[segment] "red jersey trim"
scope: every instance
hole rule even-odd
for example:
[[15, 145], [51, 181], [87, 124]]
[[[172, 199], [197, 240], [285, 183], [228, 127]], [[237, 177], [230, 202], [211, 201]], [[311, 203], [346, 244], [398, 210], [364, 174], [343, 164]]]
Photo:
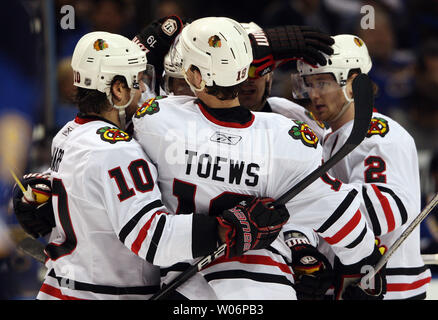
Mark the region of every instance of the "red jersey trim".
[[247, 128], [251, 126], [254, 121], [255, 117], [251, 112], [251, 120], [243, 124], [238, 123], [234, 122], [228, 122], [219, 120], [215, 118], [210, 114], [206, 111], [200, 103], [197, 103], [200, 110], [203, 115], [210, 121], [216, 124], [224, 127], [237, 128]]
[[255, 264], [271, 266], [275, 266], [279, 268], [283, 272], [288, 274], [292, 274], [290, 267], [286, 264], [278, 262], [269, 257], [265, 256], [247, 254], [239, 257], [227, 258], [223, 256], [212, 262], [204, 268], [206, 269], [212, 266], [220, 263], [231, 262], [238, 262], [248, 264]]
[[357, 211], [353, 217], [333, 236], [324, 238], [330, 245], [336, 244], [346, 237], [353, 230], [354, 230], [359, 223], [361, 219], [361, 214], [360, 210], [357, 210]]
[[392, 291], [390, 292], [399, 291], [404, 291], [413, 290], [421, 287], [427, 284], [431, 281], [431, 276], [411, 283], [388, 283], [387, 286], [387, 292]]
[[162, 213], [167, 214], [167, 212], [161, 211], [156, 211], [152, 216], [140, 230], [137, 237], [131, 246], [131, 251], [138, 255], [139, 249], [140, 251], [141, 246], [145, 239], [147, 235], [149, 229], [156, 215]]
[[380, 202], [385, 215], [388, 227], [388, 233], [394, 230], [395, 228], [395, 219], [390, 204], [388, 200], [380, 191], [376, 185], [372, 184], [371, 185], [378, 198]]
[[93, 121], [97, 120], [96, 119], [86, 118], [82, 118], [78, 116], [76, 116], [74, 120], [74, 122], [79, 124], [83, 124]]
[[62, 294], [61, 290], [45, 283], [41, 286], [40, 291], [41, 292], [59, 299], [64, 300], [85, 300], [83, 299], [77, 298], [75, 297]]

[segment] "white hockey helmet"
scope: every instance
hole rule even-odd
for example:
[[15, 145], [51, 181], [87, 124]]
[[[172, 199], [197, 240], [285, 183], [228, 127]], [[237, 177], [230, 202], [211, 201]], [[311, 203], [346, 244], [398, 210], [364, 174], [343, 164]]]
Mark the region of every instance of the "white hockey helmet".
[[96, 89], [110, 96], [110, 85], [113, 78], [117, 75], [125, 77], [128, 86], [132, 89], [139, 82], [138, 73], [146, 69], [147, 62], [145, 52], [142, 51], [139, 46], [127, 38], [120, 35], [106, 32], [90, 32], [82, 37], [78, 42], [73, 53], [71, 65], [74, 73], [74, 85], [80, 87], [87, 89]]
[[332, 45], [334, 52], [333, 54], [329, 56], [325, 55], [327, 59], [327, 64], [324, 66], [317, 65], [316, 67], [308, 64], [300, 60], [297, 63], [297, 70], [300, 76], [312, 75], [314, 74], [329, 73], [333, 74], [337, 82], [342, 88], [346, 83], [349, 71], [353, 69], [360, 69], [360, 72], [367, 74], [371, 70], [372, 62], [366, 46], [362, 39], [354, 35], [346, 34], [342, 34], [332, 37], [336, 42]]
[[191, 65], [196, 66], [200, 71], [203, 80], [207, 86], [212, 86], [214, 81], [217, 86], [229, 87], [240, 83], [247, 79], [249, 67], [253, 59], [252, 51], [250, 41], [247, 33], [243, 27], [237, 22], [229, 18], [223, 17], [208, 17], [195, 20], [183, 29], [176, 46], [180, 46], [179, 48], [182, 59], [183, 71], [187, 72]]

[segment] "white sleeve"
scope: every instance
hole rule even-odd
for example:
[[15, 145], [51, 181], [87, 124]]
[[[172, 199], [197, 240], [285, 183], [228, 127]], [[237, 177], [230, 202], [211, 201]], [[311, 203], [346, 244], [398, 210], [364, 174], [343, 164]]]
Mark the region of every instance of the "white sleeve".
[[137, 255], [156, 265], [169, 265], [184, 260], [193, 258], [191, 245], [192, 237], [192, 215], [172, 215], [164, 206], [161, 201], [161, 194], [157, 184], [157, 170], [149, 161], [139, 145], [135, 147], [125, 147], [118, 150], [114, 156], [108, 157], [106, 151], [102, 151], [102, 155], [96, 154], [91, 165], [87, 168], [89, 176], [94, 177], [90, 186], [86, 186], [93, 197], [101, 197], [114, 230], [124, 245]]
[[[286, 204], [290, 214], [290, 223], [312, 229], [329, 243], [343, 264], [347, 265], [355, 263], [368, 256], [372, 253], [374, 246], [374, 235], [360, 209], [360, 198], [356, 189], [337, 180], [326, 174], [311, 184]], [[269, 194], [275, 199], [282, 195], [318, 167], [322, 156], [320, 145], [316, 148], [302, 146], [301, 148], [292, 145], [291, 139], [282, 139], [282, 141], [276, 141], [282, 145], [282, 158], [278, 157], [273, 171], [271, 188]]]
[[361, 210], [365, 213], [370, 224], [376, 236], [388, 233], [404, 225], [419, 213], [414, 210], [408, 210], [412, 207], [412, 198], [415, 197], [415, 193], [410, 191], [413, 186], [409, 185], [411, 181], [408, 177], [406, 180], [405, 185], [401, 186], [395, 179], [395, 175], [407, 177], [412, 168], [408, 168], [404, 173], [394, 171], [393, 169], [402, 165], [394, 162], [406, 157], [400, 157], [398, 152], [399, 146], [393, 146], [389, 144], [382, 145], [374, 144], [372, 148], [360, 148], [360, 156], [355, 158], [357, 161], [353, 163], [354, 159], [349, 159], [349, 164], [353, 169], [350, 176], [350, 183], [355, 185], [359, 191], [363, 200]]

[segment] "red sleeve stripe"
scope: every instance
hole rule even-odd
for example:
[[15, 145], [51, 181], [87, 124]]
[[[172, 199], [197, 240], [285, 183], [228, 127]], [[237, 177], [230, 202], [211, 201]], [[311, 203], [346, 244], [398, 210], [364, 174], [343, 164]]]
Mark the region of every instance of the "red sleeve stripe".
[[62, 294], [61, 290], [45, 283], [41, 286], [40, 291], [41, 292], [59, 299], [64, 300], [84, 300], [79, 298], [78, 298]]
[[387, 234], [395, 229], [395, 220], [394, 215], [389, 202], [387, 198], [382, 194], [378, 187], [374, 184], [371, 185], [378, 198], [380, 202], [385, 215], [388, 227], [388, 229]]
[[167, 214], [167, 212], [161, 211], [156, 211], [152, 216], [145, 224], [140, 230], [135, 240], [132, 244], [131, 247], [131, 251], [138, 255], [139, 249], [140, 251], [141, 246], [145, 239], [147, 235], [149, 229], [157, 214], [158, 214], [162, 213]]
[[361, 220], [361, 214], [360, 210], [357, 210], [355, 214], [350, 220], [350, 221], [341, 228], [334, 236], [330, 237], [325, 237], [324, 239], [331, 245], [335, 244], [339, 242], [343, 239], [354, 230]]
[[422, 286], [428, 284], [431, 280], [431, 276], [411, 283], [388, 283], [387, 286], [387, 291], [404, 291], [413, 290], [422, 287]]
[[290, 268], [287, 264], [278, 262], [272, 259], [271, 257], [258, 255], [245, 254], [245, 255], [239, 257], [229, 258], [228, 259], [224, 256], [223, 256], [212, 262], [205, 268], [207, 268], [220, 263], [230, 262], [235, 261], [247, 264], [258, 264], [263, 265], [274, 266], [278, 267], [281, 271], [285, 273], [292, 274], [292, 272]]

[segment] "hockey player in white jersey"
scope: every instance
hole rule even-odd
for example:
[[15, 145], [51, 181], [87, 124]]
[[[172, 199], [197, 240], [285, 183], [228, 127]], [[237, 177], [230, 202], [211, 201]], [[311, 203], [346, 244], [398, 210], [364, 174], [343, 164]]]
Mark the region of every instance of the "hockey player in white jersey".
[[[199, 215], [171, 216], [161, 201], [161, 195], [156, 182], [157, 172], [138, 143], [132, 139], [132, 135], [122, 129], [136, 110], [138, 101], [145, 90], [141, 75], [146, 68], [146, 54], [135, 44], [124, 37], [104, 32], [92, 32], [81, 38], [74, 51], [72, 65], [75, 74], [74, 83], [78, 88], [77, 99], [80, 112], [76, 118], [65, 125], [55, 137], [52, 144], [51, 183], [43, 176], [26, 178], [24, 182], [36, 191], [41, 182], [53, 190], [50, 200], [55, 212], [55, 223], [51, 222], [47, 210], [41, 211], [39, 206], [26, 197], [17, 186], [14, 192], [14, 208], [18, 219], [27, 232], [36, 237], [50, 232], [50, 242], [46, 248], [48, 272], [37, 299], [146, 299], [159, 289], [159, 269], [148, 262], [164, 265], [203, 255], [216, 247], [226, 230], [234, 234], [233, 248], [238, 255], [242, 249], [266, 247], [276, 238], [282, 226], [289, 216], [286, 210], [268, 208], [263, 204], [264, 200], [253, 197], [246, 205], [241, 204], [220, 214], [229, 219], [226, 227], [220, 226], [216, 218]], [[195, 237], [202, 234], [202, 241]], [[239, 220], [233, 216], [239, 213]]]
[[[362, 200], [361, 208], [374, 232], [379, 246], [383, 248], [391, 246], [409, 224], [420, 212], [420, 190], [417, 152], [414, 140], [397, 122], [375, 110], [367, 136], [360, 145], [329, 171], [332, 176], [343, 182], [355, 185]], [[359, 38], [353, 35], [335, 35], [334, 54], [327, 57], [329, 63], [324, 66], [312, 66], [303, 62], [297, 64], [298, 74], [294, 75], [296, 84], [301, 83], [294, 89], [297, 95], [308, 95], [312, 101], [311, 110], [318, 120], [329, 123], [332, 131], [327, 134], [323, 141], [324, 159], [329, 159], [344, 143], [352, 129], [355, 106], [352, 96], [351, 82], [358, 73], [368, 73], [373, 65], [365, 43]], [[425, 267], [420, 254], [420, 231], [418, 227], [393, 255], [387, 263], [387, 292], [384, 299], [421, 299], [425, 297], [427, 286], [431, 279], [430, 271]]]
[[[253, 59], [248, 35], [239, 23], [227, 18], [212, 17], [196, 20], [183, 29], [172, 50], [179, 46], [180, 62], [186, 79], [197, 97], [179, 96], [163, 97], [151, 100], [138, 109], [133, 119], [136, 138], [144, 148], [154, 164], [158, 165], [160, 186], [166, 206], [180, 214], [195, 212], [217, 215], [226, 207], [253, 196], [267, 196], [276, 199], [321, 164], [322, 150], [317, 138], [305, 124], [271, 113], [254, 113], [240, 106], [238, 100], [239, 84], [246, 80], [250, 64]], [[344, 276], [360, 273], [360, 267], [365, 264], [374, 264], [380, 256], [374, 241], [374, 237], [359, 209], [360, 202], [356, 190], [326, 175], [314, 183], [287, 205], [291, 216], [290, 222], [315, 229], [319, 235], [328, 241], [346, 268]], [[225, 256], [217, 260], [178, 288], [179, 293], [191, 299], [209, 296], [221, 299], [295, 299], [292, 271], [289, 267], [291, 252], [281, 235], [268, 249], [247, 251], [241, 258], [232, 254], [233, 243], [227, 238], [233, 234], [228, 233], [226, 241], [228, 249]], [[162, 271], [164, 283], [169, 283], [187, 264], [177, 264]], [[383, 272], [375, 277], [376, 285], [375, 297], [379, 298], [385, 291], [385, 278]], [[349, 286], [349, 290], [362, 290], [356, 286]], [[167, 245], [160, 242], [159, 246]]]

